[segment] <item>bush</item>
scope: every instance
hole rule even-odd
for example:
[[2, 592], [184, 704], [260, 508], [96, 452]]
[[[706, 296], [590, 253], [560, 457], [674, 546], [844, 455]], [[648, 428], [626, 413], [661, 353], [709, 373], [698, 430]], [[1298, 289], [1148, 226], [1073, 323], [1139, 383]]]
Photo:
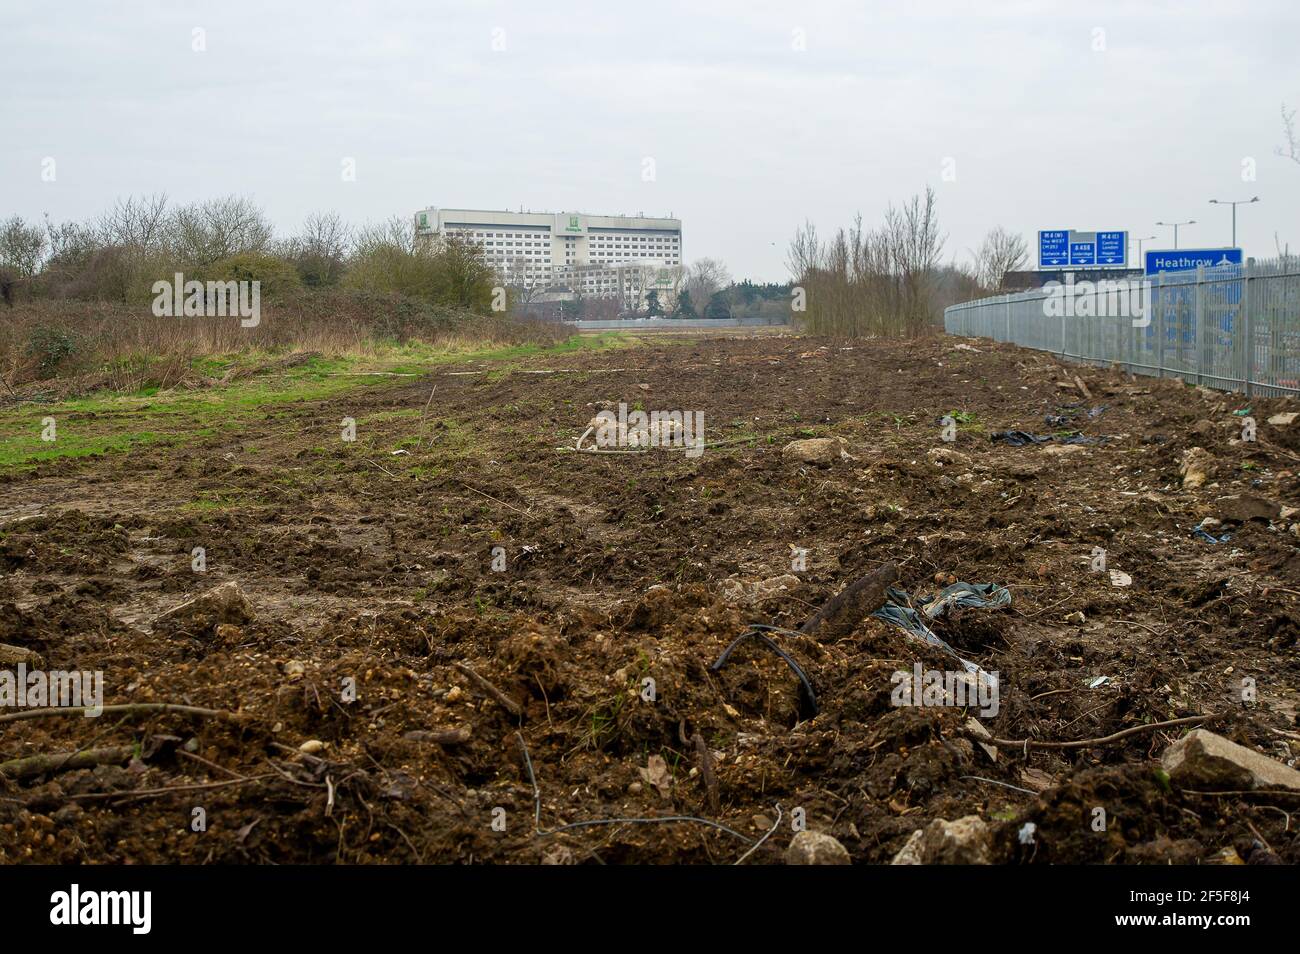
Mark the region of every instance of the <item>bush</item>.
[[28, 357], [36, 361], [38, 377], [45, 379], [53, 377], [69, 366], [79, 350], [78, 338], [74, 333], [63, 328], [39, 326], [32, 331], [25, 350]]
[[302, 284], [297, 271], [291, 264], [271, 254], [248, 252], [225, 258], [202, 270], [201, 281], [260, 281], [260, 293], [262, 301], [282, 301], [301, 289]]
[[348, 288], [379, 295], [402, 295], [423, 300], [432, 304], [465, 309], [481, 314], [490, 314], [496, 278], [477, 247], [456, 237], [429, 241], [414, 234], [413, 225], [394, 219], [385, 225], [365, 230], [359, 235], [355, 252], [349, 261], [345, 281]]

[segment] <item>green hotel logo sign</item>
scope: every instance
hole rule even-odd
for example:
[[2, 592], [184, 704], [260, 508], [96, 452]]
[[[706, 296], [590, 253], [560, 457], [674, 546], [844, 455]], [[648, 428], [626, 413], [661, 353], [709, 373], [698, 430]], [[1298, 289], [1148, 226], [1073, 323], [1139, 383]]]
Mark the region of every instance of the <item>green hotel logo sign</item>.
[[582, 230], [579, 221], [579, 217], [575, 215], [569, 216], [569, 224], [566, 229], [566, 231], [581, 232]]

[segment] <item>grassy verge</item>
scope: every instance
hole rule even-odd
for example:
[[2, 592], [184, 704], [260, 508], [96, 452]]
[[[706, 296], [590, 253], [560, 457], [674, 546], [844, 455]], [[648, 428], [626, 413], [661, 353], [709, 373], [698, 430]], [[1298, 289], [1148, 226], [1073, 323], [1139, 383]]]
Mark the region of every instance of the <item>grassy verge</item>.
[[196, 359], [192, 369], [206, 378], [230, 378], [229, 383], [193, 390], [149, 388], [129, 394], [102, 391], [82, 398], [46, 403], [23, 403], [0, 410], [0, 471], [33, 466], [45, 461], [115, 453], [150, 444], [179, 445], [276, 416], [291, 404], [329, 398], [348, 391], [396, 386], [444, 364], [469, 362], [490, 364], [494, 374], [528, 360], [592, 350], [629, 347], [637, 340], [615, 333], [598, 336], [575, 336], [554, 345], [526, 344], [490, 347], [412, 342], [400, 345], [375, 344], [348, 354], [315, 357], [295, 366], [283, 367], [283, 356], [256, 352]]

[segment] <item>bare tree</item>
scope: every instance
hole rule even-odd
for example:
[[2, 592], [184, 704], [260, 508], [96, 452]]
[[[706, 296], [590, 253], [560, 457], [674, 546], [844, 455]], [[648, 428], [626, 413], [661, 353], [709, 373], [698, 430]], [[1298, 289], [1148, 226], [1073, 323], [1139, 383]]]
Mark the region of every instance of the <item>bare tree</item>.
[[1281, 106], [1281, 114], [1285, 144], [1277, 149], [1277, 154], [1300, 165], [1300, 138], [1297, 133], [1296, 126], [1297, 109], [1288, 109], [1285, 103]]
[[731, 283], [731, 279], [727, 269], [720, 261], [712, 258], [703, 258], [695, 261], [685, 269], [680, 287], [689, 299], [697, 313], [702, 316], [713, 296]]
[[92, 227], [103, 246], [127, 248], [139, 251], [156, 251], [167, 241], [168, 199], [164, 192], [151, 195], [118, 199], [113, 208], [101, 215]]
[[815, 225], [810, 221], [806, 221], [803, 227], [797, 228], [787, 252], [787, 266], [796, 281], [820, 267], [820, 258], [821, 248]]
[[517, 256], [504, 262], [500, 270], [500, 277], [504, 286], [512, 290], [512, 301], [519, 306], [525, 306], [533, 302], [545, 288], [546, 282], [541, 266], [525, 256]]
[[1023, 268], [1028, 261], [1028, 248], [1023, 236], [1011, 233], [999, 225], [988, 232], [979, 248], [974, 254], [974, 277], [983, 290], [996, 291], [1001, 288], [1007, 272]]
[[352, 241], [351, 230], [336, 212], [315, 212], [308, 216], [301, 231], [283, 245], [283, 255], [294, 263], [305, 285], [317, 287], [337, 284], [342, 276], [345, 259]]
[[233, 195], [177, 209], [171, 223], [171, 243], [178, 258], [185, 264], [203, 266], [240, 253], [264, 252], [272, 241], [273, 231], [262, 210], [249, 199]]

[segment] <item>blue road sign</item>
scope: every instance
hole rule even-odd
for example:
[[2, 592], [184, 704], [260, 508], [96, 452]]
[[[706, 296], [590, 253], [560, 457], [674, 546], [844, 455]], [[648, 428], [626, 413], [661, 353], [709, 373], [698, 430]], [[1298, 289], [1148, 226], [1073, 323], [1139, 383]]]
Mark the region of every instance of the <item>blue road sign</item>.
[[1069, 264], [1069, 230], [1039, 230], [1039, 260], [1040, 268], [1065, 265]]
[[1144, 272], [1149, 275], [1165, 271], [1184, 271], [1193, 270], [1202, 265], [1208, 268], [1227, 265], [1241, 265], [1243, 261], [1243, 253], [1241, 248], [1220, 248], [1216, 249], [1196, 249], [1147, 251], [1145, 255]]
[[1096, 265], [1117, 265], [1124, 266], [1127, 262], [1127, 233], [1123, 231], [1100, 231], [1096, 233], [1097, 238]]
[[1072, 240], [1069, 244], [1069, 264], [1081, 266], [1095, 266], [1097, 262], [1097, 244], [1095, 240], [1083, 241], [1076, 241]]

